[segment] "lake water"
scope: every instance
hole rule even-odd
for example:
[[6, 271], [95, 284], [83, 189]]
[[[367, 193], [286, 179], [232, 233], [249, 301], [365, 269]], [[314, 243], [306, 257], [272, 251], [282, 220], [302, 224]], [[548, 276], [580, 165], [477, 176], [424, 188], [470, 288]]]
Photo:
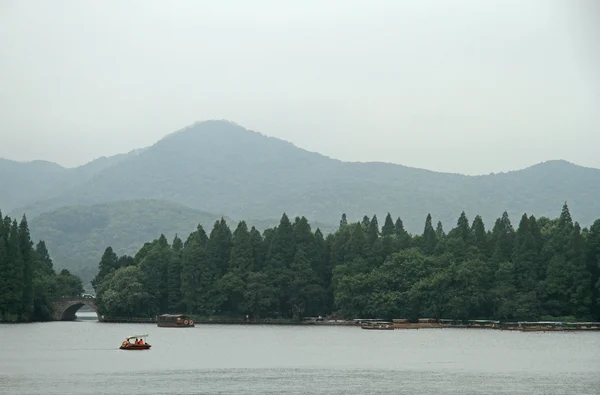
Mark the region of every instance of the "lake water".
[[[104, 324], [91, 319], [72, 322], [55, 322], [0, 326], [0, 394], [283, 394], [448, 394], [600, 394], [600, 332], [536, 333], [473, 329], [439, 329], [368, 331], [355, 327], [226, 326], [216, 325], [199, 325], [194, 328], [159, 328], [150, 324]], [[152, 350], [125, 352], [117, 349], [125, 336], [148, 333]]]

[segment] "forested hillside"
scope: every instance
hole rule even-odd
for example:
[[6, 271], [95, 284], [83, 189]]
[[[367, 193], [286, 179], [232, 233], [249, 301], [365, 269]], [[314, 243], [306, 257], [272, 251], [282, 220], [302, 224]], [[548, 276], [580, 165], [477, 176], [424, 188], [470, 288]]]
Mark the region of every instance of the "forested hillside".
[[118, 256], [108, 246], [99, 264], [99, 271], [94, 281], [102, 314], [116, 317], [151, 316], [161, 313], [186, 312], [204, 316], [216, 315], [297, 318], [339, 312], [345, 317], [410, 318], [424, 317], [466, 319], [536, 320], [541, 319], [600, 319], [599, 281], [600, 257], [600, 218], [588, 230], [572, 220], [568, 207], [565, 203], [559, 217], [554, 219], [523, 214], [515, 227], [506, 211], [488, 230], [479, 215], [470, 220], [463, 211], [452, 230], [446, 231], [427, 214], [422, 234], [412, 235], [407, 232], [400, 217], [395, 220], [388, 213], [381, 226], [376, 216], [363, 218], [361, 222], [349, 223], [344, 214], [336, 232], [324, 237], [319, 229], [313, 230], [305, 217], [296, 217], [292, 222], [284, 213], [278, 226], [261, 233], [241, 221], [232, 232], [225, 220], [217, 220], [208, 235], [201, 225], [184, 241], [176, 236], [170, 243], [163, 235], [145, 245], [133, 256]]
[[59, 274], [55, 273], [53, 262], [43, 241], [38, 242], [34, 249], [30, 236], [27, 220], [24, 215], [20, 223], [7, 216], [3, 218], [0, 212], [0, 322], [22, 322], [50, 320], [52, 313], [50, 303], [55, 298], [80, 295], [83, 291], [82, 282], [78, 277], [72, 275], [66, 270], [62, 270]]
[[[200, 225], [209, 228], [221, 215], [208, 213], [170, 202], [144, 199], [86, 206], [76, 206], [66, 207], [42, 214], [30, 221], [32, 237], [43, 240], [53, 253], [54, 260], [61, 266], [80, 276], [86, 287], [96, 274], [98, 261], [107, 245], [111, 245], [115, 253], [133, 255], [147, 241], [162, 233], [171, 239], [177, 234], [185, 238]], [[265, 220], [253, 220], [252, 224], [260, 231], [278, 224], [278, 219]], [[314, 223], [329, 232], [334, 231], [334, 226]], [[224, 215], [225, 220], [231, 224], [234, 220]]]

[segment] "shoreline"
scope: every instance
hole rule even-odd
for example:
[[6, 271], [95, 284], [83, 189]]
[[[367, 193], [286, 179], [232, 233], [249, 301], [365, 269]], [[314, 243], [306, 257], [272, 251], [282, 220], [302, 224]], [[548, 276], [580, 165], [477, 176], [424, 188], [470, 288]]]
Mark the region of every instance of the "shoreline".
[[[471, 322], [466, 324], [451, 323], [419, 322], [415, 323], [399, 322], [390, 323], [390, 329], [399, 330], [440, 329], [461, 329], [494, 330], [518, 332], [579, 332], [600, 331], [600, 322], [500, 322], [496, 321], [483, 323], [479, 322]], [[286, 319], [266, 319], [246, 321], [242, 319], [210, 318], [202, 318], [198, 319], [194, 318], [194, 326], [215, 325], [249, 325], [288, 326], [313, 326], [324, 327], [341, 326], [362, 328], [364, 323], [356, 320], [329, 320], [317, 321], [313, 320], [297, 321]], [[132, 323], [157, 324], [156, 318], [104, 318], [97, 322], [106, 323]], [[373, 330], [375, 328], [364, 328]]]

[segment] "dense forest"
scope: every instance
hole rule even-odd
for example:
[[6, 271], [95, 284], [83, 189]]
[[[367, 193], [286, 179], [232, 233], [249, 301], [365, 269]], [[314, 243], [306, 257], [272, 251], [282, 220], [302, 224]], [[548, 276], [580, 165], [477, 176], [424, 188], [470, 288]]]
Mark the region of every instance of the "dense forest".
[[351, 224], [343, 214], [338, 231], [324, 237], [319, 229], [313, 231], [305, 218], [296, 217], [293, 223], [284, 213], [278, 226], [261, 232], [241, 221], [233, 232], [223, 219], [216, 221], [208, 236], [201, 225], [183, 242], [177, 235], [171, 243], [163, 236], [146, 244], [133, 256], [117, 256], [110, 247], [106, 248], [99, 265], [99, 271], [93, 282], [102, 314], [118, 317], [149, 316], [164, 313], [184, 312], [202, 316], [236, 316], [297, 318], [335, 313], [347, 318], [410, 318], [426, 317], [464, 319], [535, 320], [539, 319], [586, 320], [600, 318], [600, 218], [588, 230], [573, 221], [566, 202], [558, 219], [523, 215], [515, 229], [506, 211], [488, 231], [479, 215], [470, 222], [463, 211], [454, 228], [446, 232], [439, 221], [435, 227], [430, 214], [426, 218], [423, 234], [411, 235], [406, 231], [400, 218], [394, 221], [388, 213], [381, 227], [376, 216]]
[[25, 322], [50, 320], [52, 316], [51, 303], [53, 299], [78, 295], [83, 292], [82, 281], [64, 269], [57, 275], [44, 241], [39, 241], [35, 248], [30, 236], [27, 220], [24, 215], [20, 222], [7, 216], [3, 218], [0, 211], [0, 322]]

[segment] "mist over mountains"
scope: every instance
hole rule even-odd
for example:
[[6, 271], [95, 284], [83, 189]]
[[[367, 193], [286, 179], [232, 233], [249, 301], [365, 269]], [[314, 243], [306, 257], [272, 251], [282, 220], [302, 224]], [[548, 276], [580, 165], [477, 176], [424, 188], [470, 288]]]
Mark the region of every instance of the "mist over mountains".
[[[14, 217], [27, 214], [33, 238], [45, 240], [58, 267], [81, 268], [96, 264], [108, 242], [117, 251], [132, 253], [144, 242], [162, 233], [191, 232], [199, 222], [206, 226], [223, 215], [233, 222], [243, 219], [263, 227], [275, 225], [284, 211], [289, 217], [306, 216], [314, 227], [316, 221], [325, 232], [336, 227], [343, 212], [353, 221], [375, 214], [382, 220], [387, 212], [403, 220], [407, 231], [421, 234], [427, 213], [448, 228], [452, 227], [463, 209], [470, 219], [480, 213], [487, 228], [506, 210], [514, 223], [523, 213], [556, 218], [563, 203], [567, 200], [574, 219], [587, 226], [600, 216], [600, 170], [582, 167], [562, 160], [547, 161], [518, 171], [478, 176], [443, 173], [380, 162], [345, 162], [301, 149], [288, 142], [263, 135], [227, 121], [208, 121], [196, 123], [169, 135], [149, 147], [110, 157], [103, 157], [76, 168], [65, 168], [51, 162], [37, 161], [24, 163], [0, 159], [0, 176], [3, 186], [0, 192], [0, 209]], [[131, 237], [113, 237], [129, 233]]]

